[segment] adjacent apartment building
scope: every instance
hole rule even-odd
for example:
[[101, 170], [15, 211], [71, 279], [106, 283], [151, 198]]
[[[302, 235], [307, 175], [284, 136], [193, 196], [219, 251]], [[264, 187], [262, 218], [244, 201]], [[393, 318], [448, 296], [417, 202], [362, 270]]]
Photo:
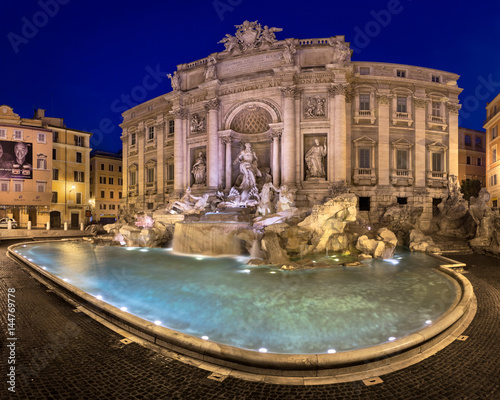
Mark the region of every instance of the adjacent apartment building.
[[10, 217], [15, 219], [20, 226], [27, 226], [29, 221], [33, 227], [47, 223], [50, 215], [52, 192], [52, 161], [51, 157], [52, 147], [52, 131], [43, 125], [40, 120], [32, 119], [25, 119], [14, 113], [12, 108], [3, 104], [0, 108], [0, 217]]
[[460, 182], [467, 180], [479, 180], [484, 188], [486, 185], [486, 133], [483, 131], [459, 127], [459, 170], [458, 177]]
[[486, 131], [486, 186], [491, 196], [491, 206], [495, 208], [499, 206], [498, 201], [500, 197], [500, 141], [498, 132], [500, 128], [500, 93], [491, 102], [487, 104], [486, 111], [487, 117], [484, 124], [484, 128]]
[[114, 223], [118, 219], [122, 198], [123, 188], [122, 165], [122, 159], [121, 154], [99, 151], [91, 152], [90, 163], [90, 199], [92, 220], [102, 224]]

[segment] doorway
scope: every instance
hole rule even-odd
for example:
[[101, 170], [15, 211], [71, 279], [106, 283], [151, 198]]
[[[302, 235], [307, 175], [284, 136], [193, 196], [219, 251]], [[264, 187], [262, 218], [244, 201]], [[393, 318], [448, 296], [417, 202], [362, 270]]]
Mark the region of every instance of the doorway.
[[78, 228], [79, 224], [79, 214], [75, 213], [72, 213], [71, 216], [71, 228]]
[[12, 209], [13, 217], [13, 218], [17, 223], [18, 227], [20, 227], [20, 209], [16, 207]]
[[50, 227], [53, 228], [60, 228], [61, 226], [61, 215], [59, 211], [51, 211], [50, 214]]
[[28, 218], [30, 222], [31, 220], [32, 227], [35, 227], [37, 224], [37, 210], [35, 206], [30, 206], [28, 209]]

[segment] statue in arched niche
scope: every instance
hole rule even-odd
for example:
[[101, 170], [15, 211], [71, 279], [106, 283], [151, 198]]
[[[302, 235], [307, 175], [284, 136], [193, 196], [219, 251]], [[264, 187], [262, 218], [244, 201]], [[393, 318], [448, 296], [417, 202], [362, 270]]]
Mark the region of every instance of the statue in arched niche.
[[308, 151], [305, 156], [306, 165], [308, 170], [308, 177], [315, 178], [325, 178], [326, 176], [324, 165], [324, 159], [327, 154], [327, 150], [326, 143], [322, 143], [324, 144], [320, 146], [319, 139], [314, 139], [314, 144]]
[[251, 143], [245, 143], [245, 149], [240, 152], [234, 161], [233, 165], [239, 164], [240, 171], [243, 177], [242, 181], [239, 187], [240, 190], [249, 190], [256, 187], [256, 177], [261, 177], [262, 174], [258, 168], [258, 159], [255, 153], [251, 148]]
[[196, 160], [195, 164], [193, 165], [191, 173], [193, 174], [194, 178], [195, 184], [199, 184], [202, 185], [206, 183], [206, 160], [202, 151], [200, 151]]

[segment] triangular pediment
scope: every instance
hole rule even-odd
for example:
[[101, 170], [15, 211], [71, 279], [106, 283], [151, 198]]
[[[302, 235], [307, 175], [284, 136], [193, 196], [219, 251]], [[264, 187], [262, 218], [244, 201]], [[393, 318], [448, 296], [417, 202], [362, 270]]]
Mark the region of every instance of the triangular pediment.
[[373, 139], [367, 136], [363, 136], [359, 138], [354, 140], [353, 142], [357, 144], [376, 144], [376, 141]]
[[404, 147], [409, 148], [413, 147], [413, 143], [403, 138], [401, 138], [392, 142], [392, 146], [395, 147]]

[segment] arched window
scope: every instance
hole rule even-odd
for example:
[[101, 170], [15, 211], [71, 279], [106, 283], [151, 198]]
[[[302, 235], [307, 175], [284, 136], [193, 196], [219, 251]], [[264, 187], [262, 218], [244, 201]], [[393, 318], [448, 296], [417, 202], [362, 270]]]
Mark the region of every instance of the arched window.
[[471, 137], [469, 135], [465, 135], [464, 142], [465, 140], [465, 145], [467, 146], [471, 146], [472, 144]]
[[475, 144], [477, 149], [482, 149], [482, 139], [480, 137], [476, 137], [475, 140]]

